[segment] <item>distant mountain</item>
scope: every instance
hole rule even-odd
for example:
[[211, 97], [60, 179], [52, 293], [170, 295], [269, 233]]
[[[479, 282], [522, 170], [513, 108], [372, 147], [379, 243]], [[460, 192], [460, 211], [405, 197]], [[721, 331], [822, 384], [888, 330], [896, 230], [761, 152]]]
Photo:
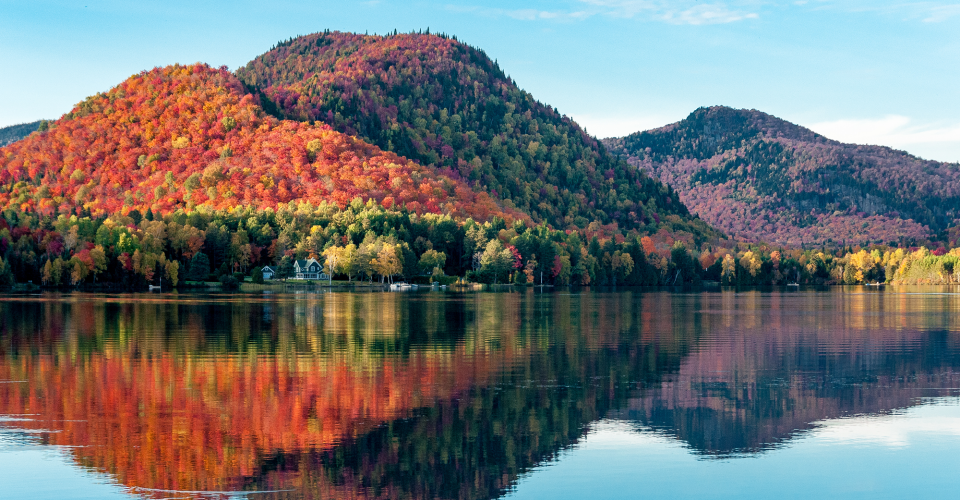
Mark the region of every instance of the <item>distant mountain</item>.
[[269, 208], [293, 201], [335, 203], [343, 207], [355, 198], [372, 199], [386, 207], [403, 206], [415, 212], [440, 212], [486, 220], [497, 214], [509, 220], [527, 218], [517, 210], [502, 210], [487, 194], [474, 192], [467, 184], [323, 125], [279, 120], [265, 113], [258, 100], [228, 71], [200, 64], [159, 68], [136, 75], [107, 92], [88, 98], [44, 131], [0, 149], [0, 208], [13, 208], [47, 214], [88, 212], [97, 215], [134, 211], [168, 213], [180, 208], [228, 209], [239, 206]]
[[34, 122], [21, 124], [0, 128], [0, 147], [6, 146], [22, 139], [26, 137], [38, 129], [45, 120], [39, 120]]
[[842, 244], [887, 243], [927, 238], [954, 225], [960, 214], [960, 165], [928, 161], [886, 147], [849, 145], [828, 139], [809, 130], [759, 111], [713, 107], [698, 109], [682, 121], [656, 129], [604, 141], [611, 151], [622, 155], [629, 162], [676, 189], [685, 205], [707, 222], [737, 238], [792, 245], [829, 243]]
[[438, 168], [442, 174], [462, 180], [502, 201], [504, 207], [514, 207], [558, 228], [583, 227], [594, 221], [630, 229], [657, 230], [663, 217], [674, 215], [685, 221], [693, 221], [673, 190], [644, 175], [611, 154], [576, 123], [524, 92], [483, 52], [447, 37], [425, 34], [398, 34], [377, 37], [327, 31], [286, 41], [236, 71], [238, 78], [270, 102], [264, 106], [281, 118], [327, 123], [337, 130], [370, 141], [381, 148]]

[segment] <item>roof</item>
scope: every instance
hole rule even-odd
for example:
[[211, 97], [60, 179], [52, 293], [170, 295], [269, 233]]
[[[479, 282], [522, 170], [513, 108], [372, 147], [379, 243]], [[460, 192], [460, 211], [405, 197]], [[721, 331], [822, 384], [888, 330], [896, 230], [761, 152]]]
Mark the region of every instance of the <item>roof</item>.
[[295, 261], [296, 266], [302, 269], [307, 267], [312, 263], [316, 263], [319, 267], [319, 263], [316, 259], [310, 258], [312, 259], [300, 260]]

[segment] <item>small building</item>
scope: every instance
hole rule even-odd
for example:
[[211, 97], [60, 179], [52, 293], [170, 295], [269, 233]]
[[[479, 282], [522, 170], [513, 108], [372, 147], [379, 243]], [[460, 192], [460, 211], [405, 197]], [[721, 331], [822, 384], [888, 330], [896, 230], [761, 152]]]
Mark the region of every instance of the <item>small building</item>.
[[273, 279], [273, 278], [276, 273], [276, 271], [270, 266], [265, 266], [261, 269], [262, 275], [264, 280], [269, 280]]
[[297, 260], [294, 264], [294, 279], [313, 280], [322, 279], [321, 276], [322, 267], [317, 260], [312, 258], [305, 260]]

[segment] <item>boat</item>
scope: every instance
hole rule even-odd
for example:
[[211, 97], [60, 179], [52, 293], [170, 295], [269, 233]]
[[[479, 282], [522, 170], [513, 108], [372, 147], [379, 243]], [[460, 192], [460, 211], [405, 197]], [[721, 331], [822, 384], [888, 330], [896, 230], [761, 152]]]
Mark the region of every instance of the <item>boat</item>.
[[412, 285], [404, 282], [396, 283], [390, 285], [389, 289], [392, 291], [405, 291], [415, 289], [416, 285]]
[[794, 287], [798, 287], [800, 286], [799, 283], [789, 283], [785, 286]]
[[158, 285], [149, 285], [148, 287], [149, 291], [158, 291], [158, 292], [162, 290], [162, 287]]

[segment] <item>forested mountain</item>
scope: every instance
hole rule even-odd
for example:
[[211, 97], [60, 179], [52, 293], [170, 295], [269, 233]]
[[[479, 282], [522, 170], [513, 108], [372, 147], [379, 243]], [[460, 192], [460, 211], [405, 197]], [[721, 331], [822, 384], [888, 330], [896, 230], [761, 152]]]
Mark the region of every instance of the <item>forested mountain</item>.
[[656, 230], [663, 216], [676, 215], [688, 221], [688, 211], [671, 189], [633, 169], [613, 155], [572, 120], [523, 91], [495, 63], [481, 51], [444, 36], [425, 34], [395, 34], [388, 36], [367, 36], [327, 31], [286, 41], [236, 71], [239, 79], [270, 101], [267, 109], [286, 119], [325, 122], [338, 131], [361, 137], [384, 149], [435, 167], [450, 178], [461, 179], [503, 201], [505, 207], [515, 207], [531, 215], [534, 221], [546, 222], [559, 228], [586, 227], [590, 222], [617, 223], [620, 228]]
[[33, 132], [38, 130], [38, 128], [46, 121], [40, 120], [34, 122], [14, 125], [6, 127], [0, 128], [0, 147], [8, 145], [20, 140], [26, 137]]
[[758, 111], [713, 107], [698, 109], [682, 121], [661, 128], [603, 141], [611, 150], [624, 156], [629, 162], [672, 186], [689, 209], [711, 224], [737, 238], [793, 245], [832, 242], [838, 244], [888, 243], [928, 238], [952, 226], [960, 215], [960, 165], [928, 161], [885, 147], [852, 145], [830, 140], [809, 130]]
[[232, 73], [200, 64], [154, 69], [132, 77], [105, 93], [90, 97], [40, 133], [0, 149], [0, 208], [12, 208], [46, 215], [84, 213], [99, 216], [132, 211], [169, 213], [179, 208], [207, 207], [212, 210], [228, 210], [236, 207], [267, 208], [288, 202], [333, 203], [343, 207], [355, 198], [373, 199], [385, 207], [405, 207], [413, 212], [435, 212], [486, 220], [495, 215], [511, 220], [528, 218], [513, 209], [501, 210], [486, 193], [476, 193], [464, 183], [323, 125], [278, 120], [265, 112]]

